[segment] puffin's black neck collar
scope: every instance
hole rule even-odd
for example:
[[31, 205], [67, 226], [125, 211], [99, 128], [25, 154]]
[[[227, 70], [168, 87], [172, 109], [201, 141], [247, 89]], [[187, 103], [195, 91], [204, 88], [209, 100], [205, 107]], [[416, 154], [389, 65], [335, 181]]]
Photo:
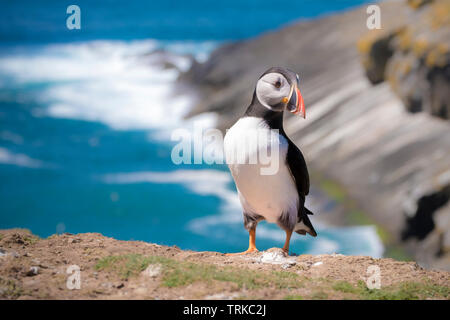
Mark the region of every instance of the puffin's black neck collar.
[[276, 129], [283, 130], [283, 111], [273, 111], [267, 108], [258, 100], [256, 96], [256, 92], [254, 92], [252, 101], [245, 113], [244, 116], [255, 117], [264, 119], [267, 123], [271, 129]]

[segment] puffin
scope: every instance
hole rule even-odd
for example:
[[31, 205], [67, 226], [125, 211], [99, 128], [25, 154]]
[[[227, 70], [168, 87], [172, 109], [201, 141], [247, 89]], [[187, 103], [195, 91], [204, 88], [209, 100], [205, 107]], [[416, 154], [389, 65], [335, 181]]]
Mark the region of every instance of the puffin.
[[[283, 115], [285, 110], [302, 117], [306, 118], [304, 101], [299, 89], [300, 79], [297, 73], [282, 67], [271, 67], [260, 76], [256, 84], [252, 100], [244, 114], [226, 133], [224, 140], [224, 149], [225, 159], [235, 183], [243, 214], [244, 226], [249, 233], [249, 246], [246, 251], [237, 253], [228, 253], [227, 255], [245, 254], [258, 251], [256, 247], [256, 229], [258, 222], [264, 220], [270, 223], [275, 223], [286, 232], [285, 242], [282, 250], [289, 255], [289, 244], [293, 232], [303, 235], [318, 236], [308, 216], [314, 214], [305, 207], [305, 198], [309, 193], [310, 183], [308, 171], [304, 156], [300, 150], [289, 138], [286, 134], [283, 127]], [[270, 152], [274, 150], [278, 152], [270, 159], [278, 161], [278, 168], [272, 172], [264, 174], [262, 168], [268, 165], [258, 156], [261, 151]], [[274, 140], [277, 148], [267, 151], [268, 147]], [[251, 132], [258, 132], [257, 140]]]

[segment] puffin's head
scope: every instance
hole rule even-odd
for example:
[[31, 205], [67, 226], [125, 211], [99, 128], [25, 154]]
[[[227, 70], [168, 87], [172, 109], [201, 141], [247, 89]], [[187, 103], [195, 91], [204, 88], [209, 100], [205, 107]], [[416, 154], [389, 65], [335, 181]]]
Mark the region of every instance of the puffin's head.
[[299, 85], [299, 76], [294, 72], [286, 68], [272, 67], [265, 72], [259, 79], [256, 86], [256, 97], [263, 106], [271, 110], [280, 112], [286, 109], [292, 113], [300, 115], [305, 119], [305, 108], [303, 98], [298, 87]]

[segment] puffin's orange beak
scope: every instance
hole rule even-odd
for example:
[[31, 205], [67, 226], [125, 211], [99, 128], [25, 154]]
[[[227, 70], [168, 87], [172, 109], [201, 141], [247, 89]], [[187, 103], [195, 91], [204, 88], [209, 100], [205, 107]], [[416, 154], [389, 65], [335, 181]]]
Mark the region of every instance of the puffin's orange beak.
[[295, 86], [288, 106], [289, 111], [304, 118], [306, 118], [304, 100], [297, 86]]
[[304, 100], [299, 89], [297, 88], [296, 87], [297, 101], [297, 112], [294, 113], [297, 114], [301, 116], [305, 119], [306, 118], [306, 114], [305, 109]]

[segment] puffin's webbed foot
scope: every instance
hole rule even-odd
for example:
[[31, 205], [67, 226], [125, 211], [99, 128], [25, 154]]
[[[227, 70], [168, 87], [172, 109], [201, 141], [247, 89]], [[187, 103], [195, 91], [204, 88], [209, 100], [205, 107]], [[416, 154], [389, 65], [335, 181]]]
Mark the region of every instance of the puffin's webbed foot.
[[243, 255], [250, 253], [257, 252], [258, 252], [258, 249], [255, 247], [249, 247], [246, 251], [235, 253], [227, 253], [224, 255], [228, 256]]
[[249, 232], [249, 246], [247, 250], [243, 252], [235, 253], [227, 253], [224, 255], [231, 256], [238, 255], [242, 255], [254, 252], [258, 252], [258, 248], [257, 250], [255, 243], [256, 237], [256, 229], [250, 229]]

